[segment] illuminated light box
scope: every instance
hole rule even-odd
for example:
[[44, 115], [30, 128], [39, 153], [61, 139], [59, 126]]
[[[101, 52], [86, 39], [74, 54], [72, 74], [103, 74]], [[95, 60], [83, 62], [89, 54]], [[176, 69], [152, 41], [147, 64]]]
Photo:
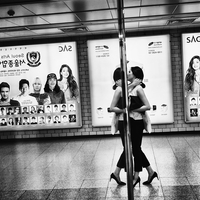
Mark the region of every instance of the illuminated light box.
[[200, 46], [200, 33], [189, 33], [187, 34], [182, 34], [182, 59], [183, 63], [182, 67], [183, 71], [183, 84], [184, 104], [185, 122], [189, 123], [200, 122], [200, 54], [199, 50]]
[[[134, 66], [138, 66], [142, 68], [144, 72], [144, 83], [146, 84], [145, 93], [151, 105], [151, 110], [148, 111], [152, 124], [166, 124], [174, 122], [173, 109], [172, 75], [171, 69], [170, 48], [170, 41], [169, 35], [160, 35], [156, 36], [143, 37], [131, 38], [126, 38], [126, 51], [128, 63], [127, 68]], [[120, 59], [119, 39], [104, 39], [102, 40], [88, 40], [88, 47], [89, 65], [90, 77], [91, 100], [92, 110], [92, 124], [94, 127], [103, 126], [110, 126], [113, 113], [107, 113], [107, 108], [110, 106], [114, 92], [111, 87], [114, 85], [113, 78], [113, 73], [116, 68], [119, 67]]]
[[[0, 93], [0, 121], [1, 131], [12, 130], [24, 130], [47, 129], [69, 128], [80, 127], [82, 126], [80, 103], [80, 96], [77, 57], [76, 42], [65, 42], [63, 43], [55, 43], [32, 45], [14, 46], [0, 47], [0, 83], [2, 83], [2, 87]], [[6, 101], [5, 90], [8, 90], [7, 92], [11, 100]], [[10, 85], [10, 91], [6, 85], [6, 84]]]

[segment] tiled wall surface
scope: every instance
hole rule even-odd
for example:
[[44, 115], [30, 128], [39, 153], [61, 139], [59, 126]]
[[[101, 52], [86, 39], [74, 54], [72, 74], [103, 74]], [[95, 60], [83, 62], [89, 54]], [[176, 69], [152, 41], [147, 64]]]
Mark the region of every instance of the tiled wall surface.
[[[80, 90], [81, 94], [82, 118], [82, 128], [68, 129], [44, 130], [25, 131], [3, 132], [0, 131], [0, 139], [14, 139], [33, 138], [56, 137], [84, 136], [93, 135], [106, 135], [110, 134], [110, 127], [101, 127], [97, 128], [92, 127], [91, 114], [90, 94], [89, 79], [88, 57], [87, 50], [87, 40], [95, 39], [110, 38], [115, 38], [119, 36], [115, 35], [104, 35], [86, 36], [71, 38], [67, 38], [68, 41], [77, 41], [78, 58], [79, 72]], [[174, 124], [153, 125], [152, 130], [153, 133], [171, 132], [195, 131], [199, 131], [200, 129], [199, 123], [192, 123], [186, 124], [184, 121], [184, 112], [183, 93], [182, 64], [181, 41], [181, 33], [187, 33], [200, 32], [200, 29], [173, 29], [169, 30], [163, 30], [161, 31], [147, 32], [127, 33], [127, 37], [147, 36], [156, 35], [169, 34], [171, 41], [171, 52], [173, 89], [174, 115]], [[65, 39], [56, 39], [63, 41]], [[17, 45], [15, 44], [8, 44], [11, 45]], [[28, 41], [25, 42], [28, 44]]]

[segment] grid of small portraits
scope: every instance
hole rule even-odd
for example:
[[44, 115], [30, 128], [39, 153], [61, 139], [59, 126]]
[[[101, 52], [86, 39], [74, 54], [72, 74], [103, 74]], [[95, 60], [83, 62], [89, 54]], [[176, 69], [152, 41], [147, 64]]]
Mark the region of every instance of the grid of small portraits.
[[200, 116], [200, 107], [199, 109], [200, 103], [200, 97], [190, 97], [190, 105], [189, 103], [190, 111], [190, 117], [196, 118]]
[[23, 126], [38, 125], [59, 124], [65, 124], [76, 123], [77, 119], [76, 118], [76, 105], [74, 104], [52, 104], [50, 105], [40, 105], [34, 106], [12, 107], [0, 107], [0, 126]]

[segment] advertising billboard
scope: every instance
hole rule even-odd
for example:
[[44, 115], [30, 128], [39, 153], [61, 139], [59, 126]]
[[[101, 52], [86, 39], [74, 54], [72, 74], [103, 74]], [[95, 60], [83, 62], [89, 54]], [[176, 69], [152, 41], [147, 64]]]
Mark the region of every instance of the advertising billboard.
[[[159, 36], [154, 36], [130, 38], [126, 38], [126, 54], [128, 63], [126, 67], [139, 66], [144, 70], [144, 82], [146, 86], [145, 90], [144, 90], [150, 103], [152, 108], [149, 112], [152, 124], [160, 124], [173, 123], [174, 119], [173, 112], [173, 103], [172, 78], [170, 52], [170, 46], [169, 35], [163, 35]], [[120, 60], [119, 39], [105, 39], [101, 40], [92, 40], [88, 41], [88, 53], [89, 59], [90, 81], [91, 94], [92, 116], [92, 126], [107, 126], [111, 125], [112, 113], [107, 113], [107, 109], [110, 105], [114, 92], [111, 87], [114, 85], [113, 78], [113, 73], [117, 66], [119, 67]]]
[[80, 96], [77, 58], [76, 43], [74, 42], [65, 42], [61, 43], [55, 43], [31, 45], [15, 46], [0, 47], [0, 121], [1, 131], [10, 130], [24, 130], [45, 129], [68, 128], [78, 127], [82, 126], [81, 121]]
[[184, 104], [185, 118], [185, 122], [189, 123], [196, 122], [200, 122], [200, 54], [199, 50], [200, 46], [200, 33], [190, 33], [186, 34], [182, 34], [182, 48], [183, 74]]

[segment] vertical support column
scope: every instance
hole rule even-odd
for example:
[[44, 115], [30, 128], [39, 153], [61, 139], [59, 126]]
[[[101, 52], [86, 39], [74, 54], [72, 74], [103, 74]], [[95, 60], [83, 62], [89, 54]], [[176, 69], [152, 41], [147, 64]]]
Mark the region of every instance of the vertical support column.
[[130, 131], [129, 120], [128, 98], [127, 76], [127, 69], [126, 50], [125, 33], [124, 16], [123, 12], [124, 8], [124, 4], [123, 0], [117, 0], [118, 21], [118, 23], [119, 41], [120, 53], [120, 64], [122, 71], [122, 81], [123, 105], [125, 109], [124, 118], [124, 130], [125, 148], [126, 162], [127, 178], [127, 182], [128, 200], [132, 200], [134, 199], [133, 190], [133, 169], [132, 152], [132, 148]]

